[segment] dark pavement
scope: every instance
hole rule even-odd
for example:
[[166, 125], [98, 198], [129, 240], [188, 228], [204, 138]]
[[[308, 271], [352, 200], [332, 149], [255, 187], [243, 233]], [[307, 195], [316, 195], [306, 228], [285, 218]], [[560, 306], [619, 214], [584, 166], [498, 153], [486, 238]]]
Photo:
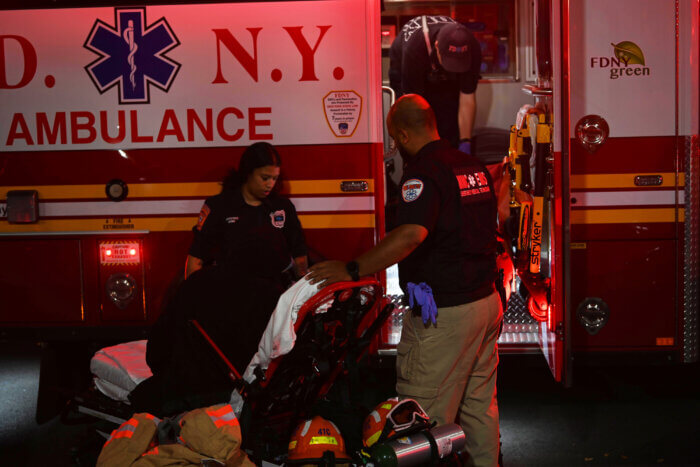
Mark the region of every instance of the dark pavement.
[[[666, 465], [700, 465], [700, 377], [698, 364], [623, 365], [610, 363], [576, 363], [574, 369], [574, 387], [566, 389], [554, 382], [542, 357], [533, 355], [523, 356], [507, 355], [502, 358], [499, 373], [499, 396], [504, 460], [507, 467], [523, 466]], [[39, 348], [31, 344], [0, 343], [0, 466], [51, 466], [90, 465], [90, 447], [99, 447], [93, 424], [64, 425], [57, 419], [38, 426], [34, 418], [39, 371]], [[76, 463], [76, 448], [83, 453], [82, 462]]]

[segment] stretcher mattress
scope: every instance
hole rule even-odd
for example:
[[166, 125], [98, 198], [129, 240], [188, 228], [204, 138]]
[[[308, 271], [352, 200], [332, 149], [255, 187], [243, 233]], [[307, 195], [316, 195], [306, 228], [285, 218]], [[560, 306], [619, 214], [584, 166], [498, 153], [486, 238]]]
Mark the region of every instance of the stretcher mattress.
[[[95, 386], [104, 394], [112, 399], [128, 403], [128, 395], [138, 384], [153, 375], [146, 362], [146, 340], [139, 340], [105, 348], [98, 351], [92, 359], [90, 368], [94, 376]], [[282, 294], [259, 343], [258, 349], [242, 377], [249, 382], [254, 379], [254, 369], [259, 366], [265, 369], [272, 359], [287, 353], [292, 349], [296, 338], [294, 327], [299, 310], [305, 302], [318, 292], [318, 287], [302, 278]], [[232, 397], [232, 404], [238, 413], [242, 404], [242, 399], [236, 400], [235, 393]], [[330, 303], [320, 305], [316, 312], [325, 312]]]
[[127, 396], [139, 383], [152, 376], [152, 373], [146, 362], [146, 340], [139, 340], [101, 349], [95, 354], [91, 361], [90, 368], [93, 375], [95, 385], [102, 393], [115, 400], [128, 402]]

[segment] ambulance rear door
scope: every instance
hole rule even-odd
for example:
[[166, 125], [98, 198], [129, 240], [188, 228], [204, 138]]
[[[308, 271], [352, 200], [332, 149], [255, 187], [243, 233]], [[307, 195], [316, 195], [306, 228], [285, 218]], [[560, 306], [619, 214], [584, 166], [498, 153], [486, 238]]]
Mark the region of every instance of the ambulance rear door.
[[[568, 4], [569, 110], [568, 146], [570, 150], [571, 223], [570, 266], [571, 301], [569, 308], [574, 352], [626, 352], [677, 353], [682, 339], [683, 280], [684, 178], [685, 138], [697, 133], [697, 41], [698, 1], [636, 0], [579, 0]], [[685, 78], [694, 73], [694, 91]], [[689, 48], [694, 33], [694, 48]]]
[[[522, 89], [533, 97], [532, 105], [539, 111], [544, 111], [544, 122], [548, 128], [543, 135], [538, 124], [537, 145], [549, 142], [545, 163], [535, 162], [533, 182], [545, 181], [541, 233], [537, 234], [537, 224], [533, 222], [532, 255], [536, 253], [534, 242], [541, 234], [540, 273], [534, 284], [529, 275], [521, 276], [521, 280], [527, 283], [531, 297], [528, 303], [528, 310], [533, 317], [537, 316], [537, 341], [555, 380], [567, 386], [571, 385], [571, 373], [569, 340], [568, 303], [568, 276], [569, 210], [568, 197], [569, 149], [563, 136], [567, 130], [568, 81], [567, 30], [561, 18], [566, 18], [567, 8], [565, 1], [563, 5], [557, 0], [538, 0], [533, 3], [533, 11], [527, 20], [532, 21], [534, 53], [530, 56], [536, 71], [535, 84], [526, 84]], [[538, 202], [533, 203], [533, 216], [537, 219]], [[544, 172], [543, 176], [536, 175], [539, 170]], [[539, 190], [535, 190], [535, 201]]]

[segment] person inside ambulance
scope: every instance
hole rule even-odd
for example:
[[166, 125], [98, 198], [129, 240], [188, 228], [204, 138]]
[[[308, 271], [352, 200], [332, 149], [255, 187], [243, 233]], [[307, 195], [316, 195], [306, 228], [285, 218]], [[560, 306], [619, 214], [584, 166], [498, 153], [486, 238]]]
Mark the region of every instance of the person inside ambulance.
[[189, 277], [205, 265], [214, 263], [225, 268], [243, 269], [254, 275], [278, 280], [283, 291], [294, 280], [306, 274], [308, 268], [304, 235], [294, 205], [287, 199], [276, 194], [275, 187], [280, 174], [281, 159], [276, 149], [267, 142], [259, 142], [250, 146], [244, 151], [237, 170], [232, 170], [224, 181], [221, 193], [206, 200], [200, 212], [198, 223], [193, 229], [194, 237], [186, 263], [185, 278]]
[[439, 135], [463, 152], [472, 155], [471, 140], [476, 112], [476, 102], [475, 93], [480, 75], [481, 59], [481, 49], [478, 42], [465, 26], [446, 16], [421, 16], [412, 19], [405, 24], [391, 46], [389, 75], [390, 85], [399, 97], [405, 94], [417, 94], [427, 99], [436, 116]]

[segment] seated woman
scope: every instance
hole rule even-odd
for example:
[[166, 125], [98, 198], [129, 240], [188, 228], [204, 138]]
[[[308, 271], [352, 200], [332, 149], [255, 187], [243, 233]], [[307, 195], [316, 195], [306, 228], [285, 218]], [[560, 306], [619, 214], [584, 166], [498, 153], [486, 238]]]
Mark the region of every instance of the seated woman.
[[233, 169], [224, 181], [221, 193], [206, 200], [194, 229], [194, 238], [186, 264], [186, 278], [168, 304], [149, 334], [146, 358], [154, 376], [140, 383], [129, 396], [134, 408], [158, 415], [167, 415], [228, 400], [232, 385], [217, 357], [188, 321], [196, 319], [238, 370], [241, 374], [257, 349], [258, 342], [281, 294], [294, 279], [304, 275], [307, 269], [306, 247], [302, 230], [293, 204], [273, 191], [280, 173], [280, 155], [269, 143], [256, 143], [247, 148], [243, 154], [237, 171]]

